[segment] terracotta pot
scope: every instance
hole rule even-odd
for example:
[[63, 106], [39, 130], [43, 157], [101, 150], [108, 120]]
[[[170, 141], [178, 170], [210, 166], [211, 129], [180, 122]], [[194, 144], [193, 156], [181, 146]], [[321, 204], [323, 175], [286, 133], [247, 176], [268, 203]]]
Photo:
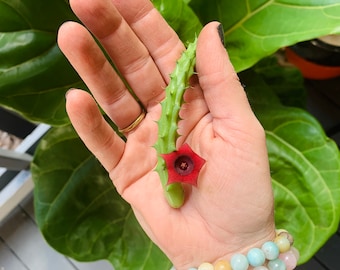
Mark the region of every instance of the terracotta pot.
[[340, 76], [340, 35], [332, 35], [295, 44], [293, 46], [286, 48], [286, 56], [289, 62], [297, 66], [301, 71], [304, 77], [310, 79], [328, 79]]

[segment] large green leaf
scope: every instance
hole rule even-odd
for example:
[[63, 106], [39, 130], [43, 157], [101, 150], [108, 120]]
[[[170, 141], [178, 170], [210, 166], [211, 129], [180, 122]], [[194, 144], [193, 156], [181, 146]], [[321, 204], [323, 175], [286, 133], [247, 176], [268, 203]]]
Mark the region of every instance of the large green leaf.
[[339, 0], [237, 0], [213, 0], [209, 1], [203, 0], [193, 0], [189, 3], [204, 24], [212, 20], [218, 20], [223, 23], [225, 31], [225, 36], [226, 46], [228, 50], [232, 61], [237, 71], [245, 70], [250, 67], [263, 57], [271, 54], [279, 48], [293, 44], [303, 40], [307, 40], [327, 34], [340, 32], [340, 4]]
[[152, 0], [153, 4], [158, 10], [162, 15], [171, 27], [176, 31], [180, 38], [184, 43], [192, 42], [196, 36], [200, 33], [202, 26], [197, 16], [187, 4], [188, 1], [184, 0]]
[[53, 129], [44, 137], [36, 151], [34, 160], [31, 168], [35, 185], [34, 196], [37, 222], [46, 240], [58, 251], [81, 261], [89, 261], [101, 259], [107, 259], [114, 265], [115, 269], [127, 270], [136, 269], [170, 269], [171, 263], [145, 234], [137, 222], [129, 205], [117, 194], [106, 172], [99, 163], [84, 146], [71, 127], [67, 126]]
[[260, 60], [257, 64], [253, 66], [253, 69], [265, 82], [275, 93], [279, 97], [280, 101], [283, 105], [303, 108], [304, 110], [306, 107], [306, 99], [307, 95], [306, 90], [304, 84], [304, 80], [299, 69], [291, 65], [286, 65], [286, 63], [281, 63], [284, 56], [280, 52]]
[[276, 209], [275, 215], [276, 221], [282, 228], [286, 228], [296, 236], [296, 245], [301, 251], [301, 262], [306, 262], [328, 239], [338, 229], [340, 210], [340, 156], [336, 144], [325, 136], [322, 129], [312, 117], [299, 109], [289, 111], [283, 108], [275, 111], [272, 115], [272, 119], [265, 115], [273, 112], [264, 110], [258, 113], [262, 115], [260, 118], [266, 129], [267, 143], [270, 160], [273, 183], [275, 193]]
[[[300, 262], [306, 262], [326, 241], [338, 228], [340, 213], [340, 155], [337, 145], [326, 136], [321, 126], [312, 116], [302, 109], [287, 107], [280, 104], [279, 100], [262, 80], [254, 72], [248, 71], [241, 74], [241, 78], [246, 87], [249, 98], [257, 116], [265, 129], [275, 198], [275, 216], [277, 227], [288, 229], [295, 237], [295, 243], [301, 253]], [[267, 98], [257, 98], [261, 96]]]
[[61, 53], [56, 44], [56, 33], [58, 28], [63, 21], [76, 18], [71, 11], [67, 2], [60, 0], [49, 1], [37, 0], [0, 0], [0, 103], [17, 111], [33, 121], [45, 122], [54, 125], [66, 124], [68, 120], [65, 111], [64, 94], [71, 86], [78, 87], [85, 87], [78, 76]]

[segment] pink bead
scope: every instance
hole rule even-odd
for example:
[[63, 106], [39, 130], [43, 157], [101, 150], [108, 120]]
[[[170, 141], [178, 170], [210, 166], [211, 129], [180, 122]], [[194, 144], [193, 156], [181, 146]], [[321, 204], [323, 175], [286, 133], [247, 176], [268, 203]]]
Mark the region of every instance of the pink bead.
[[286, 265], [286, 269], [289, 270], [294, 270], [297, 264], [297, 259], [293, 251], [291, 250], [288, 251], [280, 254], [279, 257]]
[[294, 254], [297, 260], [298, 261], [299, 261], [300, 255], [299, 251], [294, 247], [291, 247], [291, 250]]

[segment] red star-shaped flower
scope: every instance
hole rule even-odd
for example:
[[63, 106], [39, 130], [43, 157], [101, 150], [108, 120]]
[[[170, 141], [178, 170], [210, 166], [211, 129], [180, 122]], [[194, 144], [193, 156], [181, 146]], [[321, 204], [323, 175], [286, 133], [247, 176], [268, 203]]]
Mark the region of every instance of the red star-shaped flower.
[[161, 154], [161, 155], [165, 161], [168, 172], [168, 180], [167, 184], [175, 183], [176, 182], [185, 183], [197, 186], [197, 181], [200, 170], [206, 161], [194, 152], [192, 150], [188, 144], [183, 144], [178, 150], [167, 154]]

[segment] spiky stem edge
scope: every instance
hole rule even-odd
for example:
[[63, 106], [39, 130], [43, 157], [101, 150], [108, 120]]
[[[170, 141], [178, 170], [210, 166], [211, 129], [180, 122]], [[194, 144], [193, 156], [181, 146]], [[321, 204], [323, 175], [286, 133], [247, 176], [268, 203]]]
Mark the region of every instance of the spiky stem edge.
[[184, 202], [184, 193], [182, 184], [178, 183], [167, 185], [168, 178], [168, 174], [164, 159], [159, 155], [176, 151], [176, 142], [179, 136], [178, 131], [179, 112], [183, 102], [183, 96], [185, 91], [189, 86], [189, 81], [194, 72], [194, 68], [196, 61], [196, 53], [197, 37], [193, 42], [189, 44], [186, 50], [182, 54], [170, 76], [170, 82], [166, 89], [166, 98], [161, 102], [162, 110], [161, 116], [158, 122], [158, 139], [154, 147], [158, 154], [158, 162], [155, 170], [158, 172], [165, 194], [165, 196], [170, 206], [177, 208], [181, 207]]

